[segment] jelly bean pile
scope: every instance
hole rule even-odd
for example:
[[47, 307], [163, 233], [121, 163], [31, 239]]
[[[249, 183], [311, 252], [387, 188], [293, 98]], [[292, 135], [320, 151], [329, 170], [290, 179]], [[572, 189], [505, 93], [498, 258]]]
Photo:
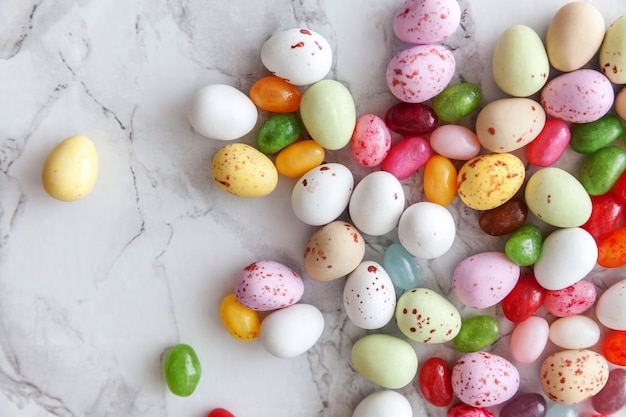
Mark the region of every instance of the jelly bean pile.
[[[508, 96], [481, 106], [481, 87], [470, 80], [450, 85], [456, 69], [455, 55], [441, 43], [456, 31], [462, 15], [456, 0], [406, 0], [397, 10], [392, 23], [395, 36], [412, 46], [398, 52], [389, 63], [385, 77], [390, 91], [399, 101], [382, 115], [357, 114], [351, 93], [340, 81], [325, 79], [332, 65], [332, 49], [322, 35], [302, 27], [279, 32], [266, 41], [260, 53], [264, 67], [272, 74], [257, 80], [247, 95], [232, 87], [218, 84], [200, 88], [189, 103], [189, 121], [197, 132], [214, 140], [230, 141], [214, 155], [211, 172], [216, 187], [243, 199], [269, 196], [283, 176], [297, 178], [291, 197], [292, 212], [304, 223], [318, 228], [303, 249], [304, 279], [291, 267], [272, 260], [257, 260], [233, 278], [233, 293], [225, 296], [218, 310], [224, 327], [233, 337], [245, 341], [257, 339], [270, 354], [286, 359], [301, 355], [315, 345], [324, 330], [324, 316], [314, 305], [301, 303], [305, 279], [327, 282], [345, 278], [342, 308], [352, 324], [370, 332], [355, 342], [349, 360], [358, 374], [382, 388], [360, 401], [352, 417], [373, 417], [378, 409], [396, 417], [412, 417], [410, 401], [396, 390], [413, 382], [427, 403], [447, 409], [447, 416], [491, 416], [496, 407], [502, 417], [576, 416], [575, 405], [589, 400], [599, 414], [610, 415], [626, 405], [626, 280], [614, 283], [599, 296], [587, 276], [597, 266], [611, 268], [626, 265], [626, 228], [623, 211], [626, 204], [626, 155], [622, 141], [626, 102], [626, 89], [614, 95], [614, 85], [626, 84], [626, 17], [615, 20], [606, 31], [600, 12], [586, 3], [569, 2], [554, 15], [545, 39], [525, 25], [514, 25], [502, 33], [493, 52], [492, 67], [495, 83]], [[455, 301], [421, 285], [415, 260], [437, 259], [447, 253], [454, 243], [458, 225], [447, 206], [458, 197], [469, 210], [476, 210], [481, 232], [507, 240], [499, 251], [479, 251], [459, 262], [450, 278]], [[174, 395], [191, 396], [200, 378], [199, 360], [190, 345], [177, 345], [168, 352], [164, 362], [164, 378]], [[489, 315], [462, 316], [455, 302], [476, 310], [497, 306], [514, 326], [510, 341], [511, 361], [489, 351], [501, 332], [499, 320]], [[519, 392], [521, 378], [517, 367], [537, 361], [549, 342], [560, 349], [542, 361], [536, 392]], [[381, 262], [365, 259], [365, 236], [384, 236], [397, 231], [397, 241], [387, 247]], [[459, 354], [454, 364], [434, 355], [418, 364], [419, 345], [451, 343]], [[355, 184], [353, 173], [342, 163], [326, 161], [327, 151], [350, 150], [355, 162], [370, 172]], [[422, 170], [424, 200], [407, 205], [402, 182]], [[555, 165], [569, 147], [584, 158], [579, 172], [569, 172]], [[259, 108], [272, 114], [256, 132], [256, 147], [236, 141], [255, 129]], [[400, 335], [378, 331], [394, 320]], [[534, 313], [543, 305], [552, 317], [547, 320]], [[228, 411], [216, 408], [208, 416], [232, 416]], [[599, 69], [587, 67], [599, 52]], [[585, 26], [584, 46], [576, 29]], [[550, 80], [551, 67], [562, 73]]]

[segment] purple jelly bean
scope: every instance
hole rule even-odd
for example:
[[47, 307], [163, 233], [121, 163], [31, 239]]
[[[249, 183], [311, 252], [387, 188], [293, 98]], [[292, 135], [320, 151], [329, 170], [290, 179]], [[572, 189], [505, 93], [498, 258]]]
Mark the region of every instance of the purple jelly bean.
[[547, 404], [545, 398], [541, 395], [537, 393], [527, 393], [518, 395], [504, 405], [499, 415], [501, 417], [545, 417], [547, 410]]
[[595, 410], [601, 414], [610, 415], [615, 413], [626, 405], [626, 369], [617, 368], [610, 371], [608, 379], [604, 387], [596, 395], [592, 397], [592, 405]]

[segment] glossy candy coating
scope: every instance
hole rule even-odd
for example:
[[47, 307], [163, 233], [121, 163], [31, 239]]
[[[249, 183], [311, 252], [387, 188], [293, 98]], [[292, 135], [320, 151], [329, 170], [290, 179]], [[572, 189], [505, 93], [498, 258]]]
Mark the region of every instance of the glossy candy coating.
[[235, 417], [234, 415], [227, 410], [222, 408], [216, 408], [209, 412], [210, 413], [206, 416], [209, 417]]
[[626, 265], [626, 227], [621, 227], [616, 229], [598, 241], [598, 265], [607, 268], [615, 268]]
[[533, 275], [522, 275], [512, 290], [502, 301], [501, 305], [503, 313], [508, 320], [518, 323], [530, 318], [542, 304], [547, 291], [538, 283]]
[[277, 114], [272, 116], [265, 121], [257, 132], [256, 141], [256, 145], [258, 150], [267, 155], [272, 155], [277, 153], [289, 145], [293, 143], [299, 138], [302, 131], [302, 124], [296, 113], [286, 113], [284, 114]]
[[617, 226], [623, 222], [624, 204], [615, 193], [609, 191], [600, 195], [591, 197], [592, 207], [591, 215], [588, 221], [584, 224], [581, 227], [590, 233], [594, 238], [598, 242], [612, 232]]
[[613, 364], [620, 366], [626, 366], [626, 331], [617, 330], [610, 333], [602, 343], [602, 353], [607, 360]]
[[283, 79], [272, 75], [261, 78], [254, 83], [250, 89], [249, 95], [253, 103], [261, 109], [274, 113], [287, 113], [296, 112], [300, 107], [301, 94], [296, 86], [287, 82]]
[[430, 403], [441, 408], [447, 406], [452, 402], [453, 396], [451, 381], [451, 372], [449, 367], [444, 359], [437, 357], [431, 357], [421, 364], [417, 380], [420, 391], [423, 397]]
[[500, 327], [498, 321], [493, 317], [485, 315], [479, 315], [463, 320], [460, 331], [453, 340], [456, 350], [460, 352], [475, 352], [484, 349], [496, 340], [500, 333]]
[[190, 396], [195, 391], [201, 376], [201, 368], [199, 360], [193, 348], [186, 344], [178, 344], [169, 349], [165, 358], [163, 366], [163, 375], [166, 383], [171, 392], [177, 396], [186, 397]]
[[310, 139], [293, 143], [280, 151], [276, 157], [275, 164], [279, 173], [288, 177], [297, 178], [301, 177], [307, 172], [323, 163], [325, 155], [324, 148], [316, 142]]
[[583, 123], [573, 124], [571, 128], [571, 136], [570, 145], [575, 152], [586, 154], [590, 154], [600, 149], [609, 144], [618, 138], [623, 134], [623, 125], [621, 120], [615, 115], [608, 113], [597, 120], [589, 123]]
[[456, 188], [457, 172], [453, 163], [446, 157], [439, 155], [433, 155], [426, 163], [423, 176], [424, 188], [424, 193], [428, 201], [438, 204], [442, 206], [446, 206], [451, 203], [456, 195]]
[[403, 290], [410, 290], [417, 287], [419, 282], [419, 276], [417, 266], [413, 257], [404, 247], [404, 246], [398, 243], [392, 243], [386, 250], [384, 256], [383, 265], [390, 277], [394, 285]]
[[449, 409], [447, 413], [447, 417], [494, 417], [494, 415], [488, 408], [478, 407], [473, 407], [469, 405], [461, 403], [457, 403]]
[[499, 414], [499, 417], [544, 417], [547, 411], [547, 403], [544, 397], [538, 393], [525, 393], [516, 396], [504, 405]]
[[513, 232], [505, 244], [505, 253], [510, 260], [521, 266], [528, 266], [534, 264], [538, 259], [540, 255], [543, 237], [541, 229], [538, 226], [530, 224], [525, 224]]
[[431, 155], [431, 150], [427, 140], [416, 136], [404, 138], [392, 146], [386, 157], [382, 163], [382, 169], [392, 174], [401, 181], [410, 177], [427, 162]]
[[571, 139], [571, 133], [568, 124], [559, 119], [547, 119], [543, 128], [537, 137], [527, 145], [527, 153], [529, 162], [534, 165], [540, 167], [545, 167], [550, 166], [558, 161], [565, 151]]
[[593, 408], [597, 411], [603, 414], [610, 415], [617, 412], [626, 405], [626, 369], [619, 368], [610, 370], [606, 385], [591, 400]]
[[490, 210], [483, 211], [479, 217], [479, 226], [484, 232], [492, 236], [500, 236], [509, 234], [523, 226], [527, 217], [528, 209], [524, 201], [516, 198], [512, 198], [503, 204]]
[[608, 146], [600, 149], [587, 156], [581, 169], [580, 176], [581, 183], [591, 196], [604, 194], [610, 190], [622, 174], [626, 169], [626, 151], [617, 146]]
[[385, 114], [384, 121], [389, 129], [399, 134], [406, 136], [418, 136], [430, 133], [438, 126], [438, 118], [433, 109], [428, 105], [420, 103], [409, 103], [401, 102], [390, 107]]
[[443, 91], [436, 96], [433, 101], [433, 109], [440, 120], [448, 122], [455, 122], [467, 116], [477, 109], [482, 97], [482, 90], [478, 85], [468, 82], [447, 86]]
[[228, 332], [234, 337], [238, 339], [247, 341], [256, 339], [259, 335], [260, 325], [260, 319], [257, 311], [248, 308], [240, 304], [234, 294], [229, 294], [221, 301], [219, 310], [220, 316], [220, 320]]

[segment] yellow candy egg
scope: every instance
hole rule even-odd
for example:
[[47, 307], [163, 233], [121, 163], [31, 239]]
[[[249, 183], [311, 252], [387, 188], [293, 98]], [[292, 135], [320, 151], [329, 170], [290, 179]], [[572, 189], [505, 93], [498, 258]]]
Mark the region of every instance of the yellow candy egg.
[[276, 158], [276, 166], [279, 173], [288, 177], [299, 178], [310, 170], [322, 164], [325, 156], [325, 152], [323, 147], [313, 140], [304, 140], [291, 144], [279, 152]]
[[515, 195], [522, 185], [525, 177], [525, 170], [523, 162], [515, 155], [506, 153], [480, 155], [467, 161], [460, 169], [457, 178], [457, 192], [462, 201], [468, 206], [476, 210], [490, 210], [503, 204]]
[[222, 301], [220, 305], [220, 319], [223, 325], [232, 336], [240, 340], [248, 341], [256, 339], [259, 335], [261, 322], [257, 311], [252, 310], [240, 304], [234, 294], [228, 294]]
[[92, 189], [96, 182], [98, 171], [98, 158], [95, 146], [88, 137], [81, 135], [76, 135], [67, 138], [59, 143], [49, 154], [42, 169], [42, 183], [45, 190], [49, 195], [56, 199], [67, 202], [76, 201], [86, 196]]
[[212, 165], [212, 174], [214, 182], [220, 189], [236, 196], [249, 198], [266, 196], [276, 188], [278, 181], [278, 173], [272, 161], [265, 155], [250, 145], [239, 143], [233, 143], [220, 148], [213, 158]]

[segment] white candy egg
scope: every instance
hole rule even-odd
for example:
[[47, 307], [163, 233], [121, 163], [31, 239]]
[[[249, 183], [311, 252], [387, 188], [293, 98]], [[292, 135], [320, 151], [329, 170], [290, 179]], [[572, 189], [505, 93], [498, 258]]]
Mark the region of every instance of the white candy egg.
[[609, 329], [620, 330], [626, 330], [626, 278], [610, 286], [600, 297], [596, 305], [596, 314], [600, 322]]
[[392, 390], [382, 390], [371, 393], [358, 404], [351, 417], [378, 417], [382, 416], [405, 417], [413, 417], [412, 407], [409, 401], [401, 394]]
[[319, 339], [322, 334], [324, 327], [324, 318], [319, 309], [312, 305], [306, 304], [295, 304], [282, 309], [276, 310], [270, 314], [262, 321], [260, 331], [260, 339], [262, 344], [267, 351], [274, 356], [281, 358], [292, 358], [304, 353], [312, 347]]
[[595, 345], [598, 341], [600, 337], [600, 328], [596, 322], [587, 316], [579, 315], [559, 318], [551, 324], [549, 330], [549, 339], [556, 345], [565, 349], [580, 349], [589, 348]]
[[398, 226], [398, 234], [400, 242], [413, 256], [424, 259], [432, 259], [440, 256], [447, 252], [451, 247], [454, 241], [456, 232], [456, 228], [454, 220], [449, 211], [444, 206], [429, 202], [418, 202], [408, 207], [401, 216]]

